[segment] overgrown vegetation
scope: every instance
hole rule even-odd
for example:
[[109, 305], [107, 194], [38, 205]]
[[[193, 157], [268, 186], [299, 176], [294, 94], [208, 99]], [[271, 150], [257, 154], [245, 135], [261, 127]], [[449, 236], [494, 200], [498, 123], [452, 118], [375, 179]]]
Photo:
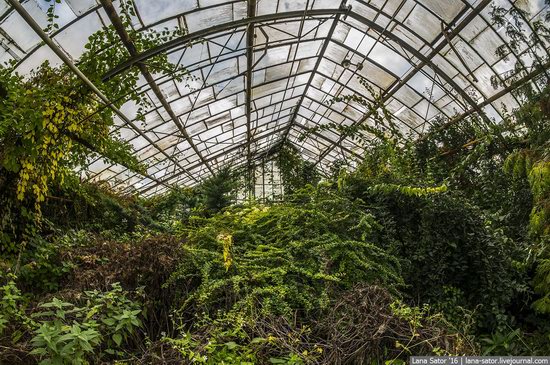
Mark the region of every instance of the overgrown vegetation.
[[[544, 86], [542, 93], [526, 86], [518, 94], [525, 102], [496, 126], [474, 115], [458, 121], [438, 118], [420, 140], [405, 142], [397, 124], [381, 103], [381, 94], [369, 102], [353, 95], [332, 100], [331, 104], [353, 99], [373, 112], [374, 125], [324, 126], [359, 141], [368, 136], [368, 151], [353, 169], [335, 161], [332, 176], [322, 179], [311, 162], [304, 161], [295, 148], [283, 145], [276, 162], [282, 176], [284, 195], [278, 203], [235, 202], [243, 177], [227, 168], [193, 188], [179, 188], [149, 199], [120, 194], [105, 183], [81, 183], [73, 171], [97, 154], [145, 174], [145, 170], [126, 143], [109, 133], [113, 115], [64, 69], [45, 65], [27, 79], [13, 74], [9, 68], [0, 69], [0, 250], [0, 363], [17, 364], [173, 363], [230, 364], [403, 364], [409, 355], [547, 355], [550, 351], [550, 144], [550, 93], [543, 75], [537, 82]], [[94, 80], [127, 55], [117, 47], [103, 47], [116, 41], [113, 28], [92, 36], [79, 66]], [[125, 96], [143, 108], [148, 102], [134, 90], [138, 75], [134, 69], [101, 87], [119, 106]], [[131, 34], [140, 49], [147, 49], [180, 33], [168, 31]], [[121, 2], [122, 21], [130, 30], [131, 2]], [[164, 56], [151, 59], [151, 67], [160, 71], [172, 67]], [[514, 33], [516, 42], [537, 42]], [[519, 65], [512, 79], [525, 71]], [[185, 70], [173, 70], [184, 78]]]

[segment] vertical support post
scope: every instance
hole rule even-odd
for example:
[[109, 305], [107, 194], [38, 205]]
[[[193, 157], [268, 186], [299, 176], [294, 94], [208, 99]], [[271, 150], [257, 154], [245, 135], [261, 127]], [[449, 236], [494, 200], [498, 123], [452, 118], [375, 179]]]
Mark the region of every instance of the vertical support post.
[[[246, 78], [246, 105], [247, 127], [247, 141], [246, 146], [247, 168], [247, 183], [249, 186], [249, 198], [253, 198], [255, 189], [253, 180], [255, 180], [254, 172], [252, 167], [251, 158], [252, 128], [252, 79], [254, 51], [254, 32], [255, 26], [253, 22], [251, 22], [247, 25], [246, 44], [246, 57], [247, 61]], [[247, 18], [254, 18], [256, 13], [256, 0], [248, 0]]]

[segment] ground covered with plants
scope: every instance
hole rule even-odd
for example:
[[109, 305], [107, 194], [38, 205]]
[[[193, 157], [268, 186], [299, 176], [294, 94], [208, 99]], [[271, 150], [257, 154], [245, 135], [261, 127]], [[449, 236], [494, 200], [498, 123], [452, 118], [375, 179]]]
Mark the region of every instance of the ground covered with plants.
[[52, 183], [38, 210], [34, 199], [17, 199], [21, 182], [10, 169], [2, 167], [2, 239], [0, 323], [0, 362], [9, 364], [130, 363], [283, 364], [325, 364], [402, 363], [409, 355], [452, 354], [544, 355], [550, 353], [550, 288], [548, 251], [550, 175], [548, 93], [536, 94], [515, 114], [514, 122], [481, 134], [474, 119], [442, 130], [435, 127], [425, 140], [401, 146], [392, 139], [381, 140], [354, 172], [339, 164], [332, 177], [319, 178], [292, 148], [277, 156], [288, 194], [274, 202], [234, 202], [241, 174], [226, 169], [194, 189], [180, 189], [148, 200], [118, 194], [103, 184]]
[[[542, 75], [537, 90], [529, 83], [514, 92], [525, 102], [520, 109], [511, 111], [500, 124], [489, 123], [474, 115], [459, 119], [440, 119], [419, 139], [407, 143], [380, 102], [380, 95], [373, 95], [374, 104], [358, 100], [371, 108], [374, 124], [349, 127], [327, 125], [323, 127], [360, 140], [367, 134], [368, 153], [352, 168], [347, 161], [335, 161], [331, 176], [322, 176], [289, 145], [273, 155], [282, 177], [285, 194], [271, 200], [235, 199], [253, 183], [243, 180], [253, 174], [228, 167], [194, 188], [175, 188], [166, 194], [147, 199], [113, 190], [107, 182], [83, 183], [75, 172], [92, 156], [99, 156], [140, 173], [146, 171], [121, 137], [110, 133], [114, 117], [108, 109], [99, 109], [95, 97], [64, 67], [45, 65], [26, 78], [13, 73], [10, 65], [0, 68], [0, 364], [17, 364], [404, 364], [409, 355], [550, 355], [550, 90]], [[103, 49], [116, 35], [110, 27], [92, 36], [78, 67], [119, 107], [128, 97], [144, 109], [148, 101], [134, 90], [139, 76], [137, 69], [103, 84], [99, 76], [128, 56], [123, 53]], [[140, 51], [171, 39], [178, 33], [169, 31], [131, 34]], [[164, 55], [153, 57], [147, 65], [157, 73], [171, 66]], [[132, 10], [128, 2], [122, 2], [122, 21], [129, 22]], [[186, 70], [174, 70], [184, 80]]]

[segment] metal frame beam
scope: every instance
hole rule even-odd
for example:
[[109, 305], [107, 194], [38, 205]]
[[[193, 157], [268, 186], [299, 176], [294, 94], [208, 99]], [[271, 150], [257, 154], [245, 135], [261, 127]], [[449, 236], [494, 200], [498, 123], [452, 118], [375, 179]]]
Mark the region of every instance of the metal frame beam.
[[[324, 53], [330, 45], [332, 35], [340, 17], [344, 14], [367, 26], [379, 34], [378, 38], [380, 43], [395, 42], [401, 48], [408, 59], [415, 58], [419, 60], [405, 77], [391, 85], [382, 95], [381, 105], [390, 98], [413, 77], [426, 66], [435, 72], [434, 78], [440, 78], [462, 98], [471, 107], [462, 114], [451, 119], [449, 123], [453, 124], [473, 113], [477, 113], [489, 123], [491, 122], [481, 109], [506, 93], [500, 92], [478, 104], [461, 88], [433, 62], [433, 58], [439, 54], [449, 42], [489, 4], [490, 0], [484, 0], [474, 8], [470, 6], [471, 12], [463, 11], [452, 23], [461, 21], [456, 27], [448, 26], [449, 32], [449, 39], [438, 41], [448, 34], [444, 30], [442, 36], [430, 43], [424, 41], [425, 45], [431, 48], [431, 52], [425, 56], [412, 46], [404, 39], [393, 33], [387, 33], [387, 29], [368, 19], [347, 9], [317, 9], [255, 16], [256, 0], [248, 0], [248, 18], [214, 26], [179, 38], [142, 53], [131, 52], [131, 58], [118, 66], [105, 75], [106, 80], [135, 65], [143, 72], [144, 62], [148, 58], [179, 46], [185, 46], [194, 41], [224, 31], [246, 26], [247, 42], [246, 55], [247, 59], [246, 82], [246, 102], [247, 128], [246, 154], [249, 168], [252, 160], [251, 151], [251, 145], [253, 141], [252, 114], [252, 78], [253, 68], [252, 61], [254, 53], [254, 27], [255, 23], [297, 18], [315, 17], [323, 15], [335, 18], [329, 34], [324, 42], [309, 81], [294, 110], [281, 141], [285, 142], [296, 121], [310, 85], [323, 58]], [[200, 158], [200, 162], [194, 167], [203, 165], [212, 172], [208, 163], [212, 159], [203, 157], [186, 132], [177, 116], [170, 114], [170, 105], [164, 98], [157, 84], [152, 80], [156, 88], [150, 84], [151, 88], [174, 122]], [[316, 165], [336, 147], [341, 147], [347, 136], [343, 134], [336, 142], [316, 133], [312, 133], [317, 137], [322, 138], [331, 144], [321, 153]], [[139, 129], [134, 130], [143, 137], [153, 146], [161, 151], [163, 155], [188, 174], [196, 181], [194, 176], [164, 152]], [[364, 123], [370, 118], [368, 113], [358, 121], [352, 124]], [[225, 153], [243, 147], [242, 143], [222, 152]], [[133, 122], [121, 116], [128, 126], [135, 128]], [[111, 0], [99, 0], [102, 4], [111, 2]], [[125, 39], [121, 36], [124, 45], [129, 49]], [[266, 138], [275, 133], [271, 133], [258, 139]], [[7, 0], [15, 7], [14, 0]], [[296, 124], [299, 128], [304, 129], [303, 125]], [[107, 106], [111, 106], [111, 102], [107, 101]], [[153, 180], [159, 183], [164, 181]]]
[[[532, 72], [520, 79], [512, 83], [507, 87], [502, 90], [491, 97], [476, 105], [480, 108], [487, 106], [518, 88], [529, 82], [538, 76], [544, 73], [547, 73], [550, 68], [550, 61], [543, 65], [539, 65], [536, 70]], [[457, 124], [465, 118], [475, 113], [477, 109], [475, 108], [471, 108], [468, 110], [452, 118], [446, 123], [440, 127], [433, 131], [426, 133], [415, 141], [418, 142], [424, 140], [434, 133], [445, 129], [452, 125]]]
[[[290, 119], [290, 123], [288, 128], [282, 139], [282, 145], [286, 142], [288, 135], [298, 116], [298, 112], [302, 105], [308, 90], [314, 79], [317, 73], [319, 67], [324, 57], [326, 51], [332, 38], [341, 16], [341, 14], [336, 14], [328, 33], [324, 41], [320, 51], [313, 69], [303, 92], [293, 111], [293, 113]], [[349, 9], [345, 8], [347, 0], [342, 0], [340, 5], [340, 9], [348, 11]]]
[[[241, 143], [228, 149], [207, 158], [209, 162], [230, 153], [240, 149], [245, 149], [246, 145], [245, 143]], [[288, 126], [289, 125], [285, 125], [280, 128], [270, 131], [270, 132], [255, 139], [252, 139], [251, 143], [257, 142], [263, 139], [265, 139], [283, 131], [287, 130]], [[333, 143], [333, 141], [319, 133], [309, 131], [315, 136], [324, 140], [328, 142]], [[345, 151], [354, 156], [358, 158], [362, 158], [362, 156], [355, 152], [347, 148], [342, 146], [341, 148]], [[172, 179], [181, 175], [181, 172], [172, 175], [168, 177], [163, 181], [166, 182]], [[299, 128], [303, 130], [308, 130], [308, 128], [298, 123], [295, 123], [294, 126]], [[149, 187], [141, 192], [144, 193], [158, 186], [158, 184]], [[282, 147], [281, 140], [275, 144], [270, 149], [277, 147]], [[200, 166], [200, 162], [189, 167], [190, 171], [191, 170]]]
[[297, 11], [261, 15], [250, 18], [249, 17], [235, 21], [217, 25], [195, 32], [180, 37], [143, 52], [136, 56], [131, 57], [127, 60], [106, 73], [102, 79], [106, 81], [128, 69], [138, 63], [144, 61], [161, 53], [182, 45], [188, 44], [203, 38], [236, 28], [248, 26], [250, 24], [289, 19], [294, 18], [322, 16], [329, 16], [337, 14], [345, 14], [347, 11], [336, 9], [313, 9], [315, 10]]
[[[382, 100], [386, 100], [415, 75], [425, 66], [429, 67], [463, 98], [472, 108], [477, 108], [477, 105], [464, 89], [460, 87], [432, 61], [433, 57], [439, 53], [445, 46], [447, 42], [442, 42], [426, 57], [414, 47], [394, 33], [385, 32], [385, 28], [361, 15], [347, 9], [314, 9], [310, 10], [280, 13], [258, 16], [218, 25], [189, 34], [155, 47], [125, 61], [105, 75], [103, 79], [107, 80], [134, 65], [156, 55], [173, 48], [216, 33], [254, 23], [264, 22], [309, 16], [311, 17], [327, 15], [345, 15], [364, 24], [380, 34], [383, 34], [385, 39], [393, 41], [420, 61], [409, 74], [386, 93]], [[449, 34], [449, 39], [453, 38], [479, 14], [486, 6], [490, 4], [492, 0], [483, 0], [475, 9], [462, 19], [461, 23], [454, 28]], [[324, 152], [318, 162], [323, 158], [346, 137], [344, 136], [338, 142]], [[481, 109], [477, 110], [486, 121], [490, 122]], [[371, 115], [366, 115], [359, 123], [364, 122]]]
[[[221, 152], [211, 156], [207, 158], [208, 163], [209, 162], [218, 158], [226, 154], [228, 154], [237, 150], [246, 148], [246, 142], [234, 146], [226, 150], [221, 151]], [[278, 133], [284, 131], [287, 126], [286, 125], [281, 128], [272, 131], [256, 139], [252, 139], [251, 143], [253, 143], [269, 137]], [[163, 182], [166, 182], [181, 175], [181, 171], [177, 173], [172, 175], [166, 178]], [[154, 185], [140, 192], [140, 193], [144, 193], [154, 188], [159, 185]], [[202, 164], [198, 163], [200, 164], [195, 164], [189, 167], [190, 171], [191, 170], [198, 167]]]
[[[401, 42], [398, 42], [399, 45], [406, 49], [422, 61], [417, 65], [403, 78], [384, 93], [381, 98], [379, 103], [373, 109], [384, 104], [400, 89], [419, 72], [424, 66], [428, 65], [435, 73], [441, 77], [455, 89], [472, 108], [487, 120], [488, 120], [482, 110], [471, 98], [468, 94], [454, 83], [450, 77], [442, 72], [431, 60], [455, 37], [486, 7], [493, 1], [491, 0], [484, 0], [466, 16], [462, 20], [452, 31], [446, 34], [445, 41], [439, 43], [428, 56], [424, 56], [416, 51], [412, 52], [410, 46], [405, 47]], [[336, 146], [341, 145], [342, 141], [349, 136], [343, 134], [337, 143], [323, 152], [315, 164], [316, 165], [332, 151]], [[371, 116], [374, 112], [369, 112], [354, 125], [365, 123]], [[387, 35], [390, 38], [391, 33]]]
[[[17, 0], [7, 0], [9, 3], [15, 10], [31, 28], [44, 42], [68, 67], [100, 100], [114, 112], [128, 125], [138, 134], [144, 138], [148, 143], [156, 148], [162, 153], [171, 161], [181, 169], [182, 173], [190, 173], [168, 155], [153, 141], [144, 133], [128, 118], [117, 108], [112, 103], [87, 77], [52, 40], [42, 29], [31, 16]], [[144, 176], [160, 184], [166, 185], [166, 183], [146, 174], [141, 174]], [[168, 184], [167, 186], [171, 188]]]
[[[384, 37], [395, 42], [413, 56], [420, 60], [420, 64], [414, 67], [416, 71], [420, 70], [423, 66], [428, 66], [439, 76], [461, 95], [472, 107], [476, 105], [468, 94], [460, 87], [436, 65], [432, 62], [432, 58], [447, 44], [442, 43], [431, 52], [429, 56], [425, 56], [413, 46], [392, 32], [386, 33], [383, 27], [369, 19], [346, 8], [347, 9], [317, 9], [279, 13], [257, 16], [253, 18], [247, 18], [218, 25], [185, 35], [141, 53], [131, 58], [117, 66], [102, 77], [104, 81], [108, 80], [134, 65], [171, 49], [220, 32], [254, 23], [282, 20], [292, 18], [310, 17], [332, 15], [345, 15], [362, 23], [380, 34], [384, 33]], [[490, 0], [482, 0], [484, 1], [475, 8], [449, 35], [451, 39], [457, 35], [478, 13], [492, 1]]]
[[[214, 174], [214, 172], [206, 162], [205, 158], [198, 149], [182, 124], [176, 115], [168, 102], [164, 96], [155, 80], [145, 64], [140, 62], [141, 63], [136, 64], [157, 98], [159, 100], [171, 119], [185, 139], [212, 174]], [[135, 56], [139, 54], [134, 43], [127, 32], [122, 21], [113, 5], [111, 0], [99, 0], [103, 8], [107, 14], [119, 37], [131, 56]]]
[[[255, 31], [254, 22], [250, 22], [247, 26], [246, 35], [246, 59], [247, 63], [246, 76], [246, 87], [245, 100], [247, 124], [247, 141], [246, 145], [247, 167], [247, 185], [251, 184], [252, 179], [251, 152], [252, 128], [252, 83], [254, 62], [254, 47]], [[255, 18], [256, 12], [256, 0], [248, 0], [247, 17], [251, 19]], [[249, 196], [253, 194], [254, 187], [253, 186], [248, 190]]]

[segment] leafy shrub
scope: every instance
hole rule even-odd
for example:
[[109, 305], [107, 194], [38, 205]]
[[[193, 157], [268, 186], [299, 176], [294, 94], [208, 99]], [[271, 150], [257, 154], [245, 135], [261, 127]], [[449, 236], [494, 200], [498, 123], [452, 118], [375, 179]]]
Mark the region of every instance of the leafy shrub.
[[199, 203], [199, 197], [195, 189], [187, 188], [179, 188], [177, 189], [173, 189], [164, 195], [155, 196], [144, 202], [147, 209], [155, 221], [157, 222], [163, 227], [164, 231], [173, 232], [178, 225], [188, 222], [190, 216], [195, 213]]
[[280, 172], [285, 195], [291, 195], [302, 189], [308, 184], [315, 185], [319, 182], [320, 177], [312, 162], [302, 159], [298, 151], [294, 147], [286, 146], [279, 153], [276, 162]]
[[135, 336], [137, 331], [143, 325], [139, 317], [143, 314], [139, 304], [128, 299], [125, 293], [118, 283], [112, 285], [112, 290], [107, 292], [89, 291], [84, 292], [79, 306], [54, 298], [49, 302], [38, 305], [40, 309], [31, 316], [39, 323], [31, 342], [34, 349], [31, 354], [37, 355], [42, 359], [41, 364], [87, 364], [94, 353], [99, 357], [103, 356], [102, 350], [108, 355], [121, 355], [120, 349], [123, 344], [128, 344], [131, 336]]
[[161, 228], [154, 220], [142, 201], [138, 197], [120, 194], [115, 191], [106, 183], [99, 183], [79, 184], [75, 186], [71, 185], [62, 187], [52, 187], [52, 192], [55, 196], [45, 201], [42, 207], [43, 214], [56, 228], [66, 230], [70, 229], [79, 230], [84, 229], [91, 232], [105, 235], [109, 234], [117, 238], [121, 237], [125, 234], [129, 234], [137, 230], [141, 227], [148, 227], [153, 230]]
[[79, 246], [86, 243], [90, 238], [86, 232], [82, 231], [69, 231], [61, 236], [53, 237], [49, 240], [44, 239], [39, 235], [33, 237], [29, 244], [30, 249], [23, 252], [20, 259], [21, 263], [18, 279], [19, 285], [26, 291], [33, 291], [36, 293], [51, 292], [59, 290], [62, 279], [74, 269], [75, 265], [70, 259], [66, 257], [65, 252], [72, 247]]
[[213, 214], [220, 211], [234, 202], [235, 194], [240, 184], [237, 176], [234, 172], [227, 168], [226, 168], [219, 171], [213, 176], [203, 181], [196, 189], [199, 198], [200, 208], [203, 209], [206, 214]]
[[192, 216], [210, 216], [220, 211], [235, 202], [236, 197], [238, 190], [242, 185], [238, 174], [225, 167], [219, 171], [213, 176], [209, 177], [193, 188], [176, 188], [163, 195], [154, 197], [143, 202], [150, 214], [161, 228], [163, 232], [169, 232], [174, 234], [178, 234], [181, 227], [186, 225]]
[[489, 336], [483, 336], [479, 339], [482, 344], [482, 351], [483, 355], [500, 355], [517, 356], [521, 354], [520, 349], [523, 345], [520, 330], [516, 329], [517, 330], [511, 330], [506, 333], [497, 332]]
[[[256, 321], [250, 321], [236, 313], [227, 313], [215, 319], [204, 317], [198, 320], [192, 332], [184, 332], [176, 338], [165, 338], [161, 341], [177, 351], [177, 362], [187, 364], [237, 364], [241, 365], [268, 364], [303, 365], [317, 360], [322, 352], [320, 347], [312, 343], [305, 343], [300, 353], [297, 342], [312, 333], [305, 327], [293, 329], [290, 324], [281, 317], [277, 320], [285, 325], [285, 333], [277, 333], [276, 325], [270, 328], [276, 332], [266, 333], [266, 327], [259, 329], [259, 323], [267, 323], [275, 318], [256, 318]], [[306, 350], [310, 347], [315, 350], [310, 353]], [[287, 346], [294, 342], [297, 346]], [[257, 336], [261, 332], [264, 336]]]
[[0, 291], [2, 300], [0, 302], [0, 339], [7, 335], [11, 342], [15, 343], [23, 336], [24, 332], [32, 327], [33, 321], [26, 316], [25, 310], [27, 302], [22, 293], [16, 285], [16, 276], [10, 273], [7, 278], [8, 279], [6, 284], [0, 287]]
[[[86, 291], [80, 295], [75, 304], [54, 298], [33, 308], [21, 295], [13, 277], [5, 286], [1, 287], [3, 294], [0, 304], [0, 341], [7, 335], [11, 340], [10, 344], [16, 344], [25, 336], [32, 334], [31, 342], [22, 342], [23, 350], [18, 351], [37, 356], [41, 360], [39, 364], [88, 364], [90, 360], [119, 356], [123, 354], [122, 347], [128, 348], [132, 344], [142, 325], [142, 319], [144, 312], [138, 303], [129, 299], [118, 283], [113, 284], [111, 290], [106, 292]], [[9, 352], [0, 356], [0, 362], [10, 358]], [[31, 351], [24, 346], [32, 346]]]
[[400, 259], [407, 288], [404, 293], [425, 303], [436, 303], [445, 296], [445, 287], [453, 287], [463, 292], [463, 305], [471, 311], [481, 305], [477, 312], [480, 318], [479, 324], [491, 329], [504, 326], [509, 319], [504, 313], [506, 309], [514, 300], [528, 291], [522, 263], [525, 251], [500, 230], [493, 227], [479, 209], [458, 193], [424, 189], [420, 195], [417, 189], [396, 189], [391, 183], [388, 188], [381, 188], [380, 180], [371, 178], [363, 174], [361, 169], [356, 173], [349, 175], [341, 185], [344, 193], [351, 197], [364, 200], [373, 208], [372, 212], [383, 228], [375, 242]]
[[194, 335], [190, 333], [185, 333], [176, 339], [168, 338], [163, 339], [183, 356], [184, 362], [193, 363], [214, 365], [219, 364], [234, 364], [251, 365], [257, 363], [257, 359], [255, 354], [264, 339], [256, 339], [245, 344], [247, 336], [242, 327], [234, 323], [228, 328], [227, 324], [228, 322], [226, 317], [224, 321], [217, 320], [211, 322], [207, 328], [202, 328], [203, 332], [197, 331]]
[[215, 319], [202, 315], [191, 331], [184, 331], [180, 337], [163, 339], [179, 352], [178, 362], [188, 364], [194, 363], [215, 364], [353, 364], [379, 363], [384, 359], [391, 361], [402, 361], [412, 354], [437, 355], [473, 354], [476, 350], [474, 345], [465, 337], [448, 328], [446, 321], [440, 314], [432, 313], [427, 306], [420, 308], [410, 307], [395, 299], [387, 290], [376, 286], [359, 285], [341, 293], [338, 297], [314, 319], [308, 320], [300, 315], [289, 318], [272, 315], [263, 315], [247, 318], [235, 312], [222, 315]]
[[539, 260], [536, 270], [536, 274], [534, 278], [534, 291], [540, 295], [537, 300], [533, 302], [533, 307], [538, 313], [545, 314], [550, 314], [550, 259], [547, 258]]
[[93, 352], [95, 347], [99, 344], [101, 339], [100, 334], [95, 328], [89, 328], [82, 326], [78, 323], [74, 323], [70, 326], [64, 325], [61, 321], [58, 320], [51, 322], [42, 323], [36, 331], [36, 335], [32, 340], [34, 350], [30, 353], [45, 358], [40, 364], [45, 365], [82, 364], [88, 364], [85, 358]]
[[333, 290], [349, 288], [359, 282], [379, 283], [395, 290], [402, 282], [398, 260], [367, 241], [368, 233], [378, 225], [372, 216], [361, 211], [358, 206], [328, 191], [316, 192], [312, 189], [309, 193], [309, 200], [266, 207], [254, 206], [233, 209], [209, 219], [196, 219], [195, 226], [188, 233], [189, 243], [183, 248], [184, 253], [179, 267], [170, 280], [182, 288], [187, 288], [181, 295], [184, 300], [183, 308], [191, 307], [214, 314], [217, 309], [230, 310], [243, 310], [249, 314], [260, 309], [263, 313], [280, 314], [289, 314], [294, 310], [311, 311], [328, 305]]

